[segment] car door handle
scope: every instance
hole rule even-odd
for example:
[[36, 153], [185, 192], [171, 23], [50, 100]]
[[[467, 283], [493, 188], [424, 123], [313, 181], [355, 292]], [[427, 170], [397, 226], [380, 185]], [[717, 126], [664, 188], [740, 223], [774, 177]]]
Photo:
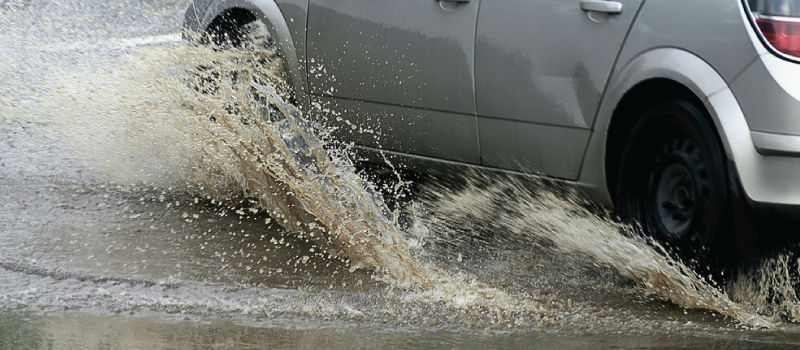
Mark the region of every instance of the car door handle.
[[447, 2], [462, 3], [466, 3], [470, 1], [471, 0], [439, 0], [437, 1], [443, 2]]
[[619, 2], [614, 1], [592, 0], [582, 0], [579, 5], [581, 10], [589, 12], [602, 12], [612, 14], [618, 14], [622, 12], [623, 8], [623, 4]]

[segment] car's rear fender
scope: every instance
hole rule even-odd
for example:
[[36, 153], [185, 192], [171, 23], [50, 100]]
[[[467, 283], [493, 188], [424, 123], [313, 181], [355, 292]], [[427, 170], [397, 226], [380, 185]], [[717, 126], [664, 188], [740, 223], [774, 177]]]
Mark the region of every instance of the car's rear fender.
[[[749, 195], [757, 186], [757, 178], [751, 176], [755, 151], [747, 122], [742, 111], [724, 79], [714, 68], [701, 58], [689, 52], [677, 48], [663, 47], [641, 53], [617, 69], [610, 81], [599, 110], [582, 168], [579, 181], [588, 195], [603, 204], [613, 205], [612, 196], [607, 185], [607, 176], [615, 176], [616, 169], [606, 169], [606, 157], [617, 156], [607, 153], [609, 129], [615, 117], [615, 112], [625, 96], [643, 83], [657, 79], [676, 83], [690, 91], [704, 107], [718, 134], [719, 139], [728, 159], [734, 162], [745, 191]], [[657, 89], [651, 93], [660, 93]]]

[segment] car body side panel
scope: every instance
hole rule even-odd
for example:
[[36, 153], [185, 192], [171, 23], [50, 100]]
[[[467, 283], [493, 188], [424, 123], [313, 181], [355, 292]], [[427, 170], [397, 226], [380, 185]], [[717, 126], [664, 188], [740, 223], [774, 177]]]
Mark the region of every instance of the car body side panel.
[[590, 133], [589, 129], [570, 128], [532, 123], [521, 123], [516, 121], [485, 118], [479, 118], [480, 139], [481, 145], [489, 149], [482, 149], [484, 165], [510, 170], [541, 174], [557, 178], [574, 180], [578, 173], [580, 165]]
[[[478, 164], [480, 160], [477, 117], [475, 113], [474, 90], [474, 39], [479, 0], [461, 3], [426, 0], [311, 0], [309, 9], [308, 54], [309, 85], [314, 99], [322, 97], [326, 107], [340, 112], [343, 119], [356, 123], [383, 126], [380, 147], [390, 150]], [[368, 146], [377, 146], [368, 136], [343, 132], [338, 135], [342, 140]], [[332, 119], [325, 121], [346, 130], [351, 126]]]
[[478, 21], [476, 51], [476, 100], [480, 127], [482, 160], [484, 165], [518, 171], [531, 171], [561, 178], [575, 180], [578, 174], [589, 131], [595, 117], [598, 105], [621, 46], [643, 0], [619, 0], [623, 5], [623, 13], [615, 14], [582, 11], [579, 1], [547, 0], [483, 0]]
[[309, 55], [309, 79], [312, 94], [397, 105], [432, 109], [471, 115], [475, 113], [474, 90], [474, 39], [479, 0], [460, 4], [427, 0], [311, 0], [309, 11], [308, 47]]
[[[411, 113], [406, 107], [353, 100], [311, 96], [321, 106], [334, 106], [335, 113], [341, 113], [342, 123], [329, 120], [319, 120], [322, 125], [336, 123], [338, 127], [333, 129], [333, 135], [338, 140], [347, 140], [360, 145], [379, 149], [398, 150], [413, 154], [473, 164], [480, 164], [477, 129], [473, 120], [464, 117], [463, 115], [439, 111], [418, 109]], [[328, 114], [321, 117], [330, 117]]]
[[[208, 2], [207, 8], [203, 13], [202, 19], [198, 19], [198, 28], [193, 30], [204, 31], [216, 17], [229, 8], [241, 8], [249, 10], [267, 25], [282, 58], [291, 83], [297, 96], [298, 103], [305, 108], [309, 105], [307, 84], [305, 68], [305, 39], [306, 15], [308, 4], [308, 0], [281, 0], [277, 2], [270, 0], [219, 0]], [[200, 13], [199, 5], [194, 10]]]
[[787, 61], [776, 56], [769, 52], [765, 52], [755, 61], [731, 84], [731, 88], [739, 99], [752, 130], [770, 133], [789, 135], [800, 135], [800, 64]]
[[737, 0], [647, 0], [644, 5], [632, 29], [624, 48], [620, 54], [618, 68], [642, 53], [661, 47], [673, 47], [687, 51], [700, 58], [717, 71], [724, 81], [730, 83], [758, 54], [751, 41], [749, 23], [743, 18], [742, 4]]
[[481, 5], [476, 42], [476, 79], [477, 109], [479, 115], [510, 120], [587, 129], [591, 126], [600, 98], [621, 46], [642, 0], [623, 0], [623, 12], [615, 15], [584, 11], [579, 8], [579, 1], [547, 0], [487, 0]]

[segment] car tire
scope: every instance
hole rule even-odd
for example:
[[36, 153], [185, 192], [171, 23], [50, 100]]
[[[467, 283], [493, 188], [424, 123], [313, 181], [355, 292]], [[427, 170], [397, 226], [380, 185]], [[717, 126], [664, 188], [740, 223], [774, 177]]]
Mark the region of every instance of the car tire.
[[685, 100], [673, 100], [655, 106], [644, 112], [635, 124], [623, 150], [616, 187], [616, 203], [618, 216], [625, 222], [632, 224], [637, 231], [656, 240], [670, 253], [692, 266], [701, 267], [713, 265], [724, 256], [721, 242], [729, 231], [730, 198], [723, 154], [715, 133], [703, 113], [695, 106]]

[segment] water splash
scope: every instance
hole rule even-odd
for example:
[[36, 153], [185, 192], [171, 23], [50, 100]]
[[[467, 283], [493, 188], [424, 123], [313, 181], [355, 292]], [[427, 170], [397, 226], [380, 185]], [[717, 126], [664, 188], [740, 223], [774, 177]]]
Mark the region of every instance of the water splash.
[[[426, 215], [430, 221], [427, 225], [434, 231], [451, 232], [465, 222], [471, 222], [481, 227], [481, 222], [492, 222], [492, 226], [503, 231], [494, 233], [508, 240], [542, 246], [573, 256], [577, 259], [591, 258], [603, 266], [615, 269], [624, 276], [634, 281], [648, 294], [665, 298], [681, 307], [713, 310], [732, 317], [746, 325], [758, 328], [770, 328], [773, 324], [754, 310], [734, 301], [723, 291], [679, 261], [656, 252], [652, 247], [658, 243], [648, 242], [631, 233], [630, 228], [615, 223], [587, 209], [584, 201], [572, 190], [523, 181], [518, 178], [475, 173], [463, 190], [455, 192], [451, 189], [437, 186], [427, 190], [430, 212]], [[460, 236], [469, 238], [481, 234], [468, 232]], [[454, 234], [441, 236], [452, 240]], [[499, 205], [503, 210], [497, 211]]]
[[3, 50], [0, 55], [18, 59], [22, 54], [37, 57], [21, 74], [14, 71], [15, 66], [0, 65], [0, 75], [14, 77], [47, 74], [49, 78], [32, 84], [23, 79], [11, 79], [11, 86], [18, 85], [22, 92], [7, 88], [0, 104], [4, 116], [16, 123], [35, 123], [71, 149], [76, 155], [67, 168], [79, 168], [92, 179], [117, 183], [144, 183], [165, 188], [182, 188], [207, 195], [219, 201], [253, 198], [281, 225], [293, 233], [316, 241], [333, 256], [346, 257], [353, 268], [371, 268], [386, 276], [386, 282], [405, 288], [414, 289], [428, 286], [425, 272], [416, 268], [400, 235], [394, 214], [386, 208], [379, 194], [357, 175], [345, 154], [326, 150], [300, 111], [291, 104], [281, 77], [281, 65], [269, 45], [250, 46], [246, 51], [181, 43], [174, 34], [132, 39], [59, 43], [29, 40], [31, 47]]
[[727, 287], [732, 299], [760, 314], [772, 316], [774, 322], [784, 321], [794, 323], [800, 323], [800, 302], [796, 291], [800, 282], [800, 261], [796, 254], [782, 253], [772, 258], [764, 260], [748, 268], [742, 268], [736, 276], [729, 283]]
[[[352, 164], [343, 153], [328, 152], [300, 110], [286, 101], [288, 97], [279, 79], [281, 64], [273, 54], [248, 46], [242, 49], [229, 49], [222, 53], [201, 52], [199, 56], [214, 58], [198, 66], [196, 84], [213, 79], [214, 87], [199, 85], [198, 91], [213, 90], [217, 93], [183, 94], [184, 101], [197, 116], [199, 125], [213, 137], [211, 154], [225, 176], [236, 179], [245, 197], [254, 197], [287, 230], [313, 239], [325, 247], [332, 247], [345, 253], [354, 268], [373, 268], [389, 277], [389, 282], [411, 289], [430, 286], [425, 272], [416, 267], [398, 228], [395, 215], [386, 207], [379, 193], [357, 175]], [[208, 66], [222, 67], [208, 74]]]

